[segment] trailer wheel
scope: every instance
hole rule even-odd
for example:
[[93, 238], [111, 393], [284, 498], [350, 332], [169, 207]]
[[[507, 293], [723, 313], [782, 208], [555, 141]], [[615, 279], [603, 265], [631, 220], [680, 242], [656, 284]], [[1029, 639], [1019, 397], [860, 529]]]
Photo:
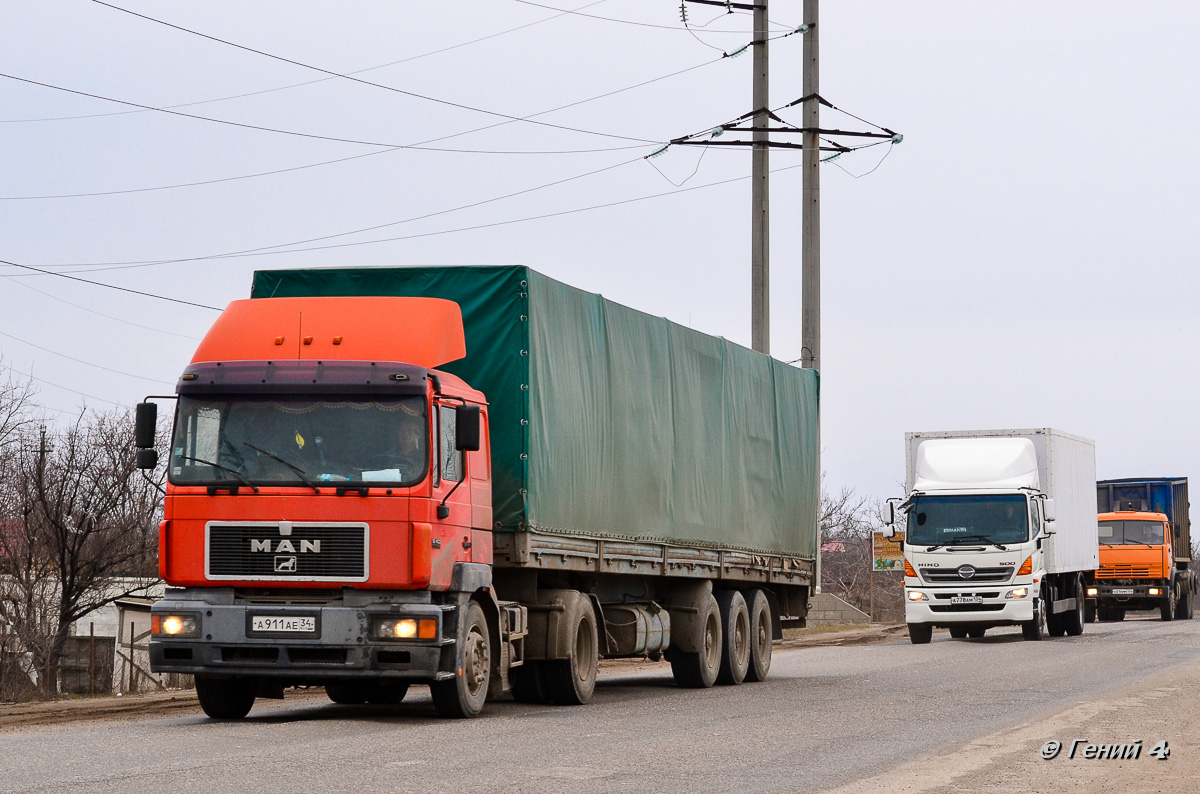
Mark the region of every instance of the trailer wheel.
[[1047, 605], [1046, 592], [1043, 588], [1042, 594], [1032, 619], [1022, 625], [1022, 635], [1026, 640], [1039, 641], [1047, 635]]
[[550, 698], [546, 691], [539, 662], [526, 661], [522, 665], [510, 669], [511, 691], [514, 699], [518, 702], [532, 704], [545, 704], [550, 702]]
[[710, 688], [716, 681], [720, 666], [722, 654], [722, 641], [721, 620], [716, 599], [710, 595], [707, 604], [701, 608], [703, 623], [703, 641], [701, 650], [696, 652], [684, 652], [672, 646], [668, 649], [672, 672], [677, 685], [687, 688]]
[[463, 608], [458, 632], [459, 648], [457, 675], [452, 679], [434, 682], [429, 686], [437, 714], [449, 718], [463, 718], [475, 716], [481, 712], [487, 696], [492, 654], [491, 641], [483, 611], [477, 602], [470, 601]]
[[750, 661], [750, 631], [748, 610], [744, 598], [740, 592], [734, 590], [715, 593], [721, 618], [722, 632], [722, 655], [716, 682], [723, 685], [736, 685], [744, 681]]
[[1062, 616], [1062, 623], [1068, 636], [1079, 636], [1083, 633], [1086, 620], [1085, 615], [1085, 601], [1082, 581], [1077, 578], [1075, 582], [1074, 595], [1076, 602], [1076, 606], [1074, 610]]
[[325, 686], [326, 693], [331, 701], [338, 704], [353, 705], [364, 704], [367, 700], [367, 695], [364, 687], [357, 683], [332, 683]]
[[571, 655], [569, 659], [545, 662], [541, 674], [546, 691], [554, 703], [561, 705], [583, 705], [589, 702], [594, 692], [598, 672], [599, 644], [596, 616], [588, 597], [577, 593], [568, 617], [570, 629], [569, 647]]
[[198, 699], [205, 714], [210, 718], [236, 720], [245, 717], [252, 708], [256, 694], [256, 681], [251, 678], [230, 678], [220, 679], [202, 675], [195, 675], [195, 685]]
[[964, 626], [951, 626], [948, 630], [951, 637], [955, 639], [965, 639], [968, 635], [968, 629]]
[[750, 661], [745, 680], [752, 682], [764, 681], [767, 677], [771, 664], [773, 640], [773, 621], [769, 601], [765, 593], [757, 588], [746, 592], [750, 626]]
[[933, 626], [929, 624], [913, 624], [909, 623], [907, 628], [911, 644], [927, 644], [931, 642]]

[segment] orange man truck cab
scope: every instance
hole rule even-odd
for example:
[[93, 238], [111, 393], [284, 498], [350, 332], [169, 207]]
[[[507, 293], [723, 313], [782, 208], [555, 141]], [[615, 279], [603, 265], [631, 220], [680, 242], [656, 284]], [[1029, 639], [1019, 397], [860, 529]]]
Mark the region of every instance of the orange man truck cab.
[[1187, 480], [1183, 478], [1109, 480], [1098, 482], [1100, 566], [1088, 591], [1090, 615], [1103, 621], [1123, 619], [1127, 610], [1158, 609], [1163, 620], [1193, 618], [1197, 582], [1191, 569], [1190, 530], [1188, 511]]
[[[210, 717], [236, 719], [248, 714], [256, 697], [281, 697], [288, 686], [319, 685], [338, 703], [397, 703], [413, 684], [427, 684], [440, 715], [470, 717], [503, 691], [528, 702], [586, 703], [592, 695], [600, 656], [668, 657], [680, 685], [704, 686], [765, 678], [784, 621], [805, 618], [816, 543], [816, 375], [581, 292], [522, 267], [269, 271], [255, 275], [255, 299], [232, 302], [207, 334], [178, 382], [158, 564], [169, 589], [152, 610], [151, 669], [194, 674], [201, 706]], [[154, 402], [138, 405], [139, 466], [157, 466]]]

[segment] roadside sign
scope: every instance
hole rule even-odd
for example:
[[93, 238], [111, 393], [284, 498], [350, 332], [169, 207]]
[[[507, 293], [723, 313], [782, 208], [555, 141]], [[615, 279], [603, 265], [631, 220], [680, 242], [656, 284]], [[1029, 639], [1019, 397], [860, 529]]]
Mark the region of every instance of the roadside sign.
[[873, 561], [872, 571], [891, 571], [903, 569], [903, 560], [902, 545], [904, 537], [904, 532], [897, 532], [894, 537], [889, 538], [879, 533], [872, 533]]

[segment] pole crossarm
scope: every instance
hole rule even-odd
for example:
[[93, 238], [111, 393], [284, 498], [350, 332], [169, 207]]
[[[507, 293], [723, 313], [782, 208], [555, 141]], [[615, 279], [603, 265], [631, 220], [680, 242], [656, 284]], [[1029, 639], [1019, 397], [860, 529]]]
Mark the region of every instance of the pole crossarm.
[[754, 10], [766, 7], [762, 5], [758, 5], [732, 2], [726, 2], [723, 0], [684, 0], [684, 2], [688, 2], [704, 4], [729, 8], [735, 8], [741, 10]]
[[[671, 141], [669, 145], [676, 146], [738, 146], [751, 147], [764, 145], [763, 143], [751, 141], [699, 141], [682, 139]], [[802, 144], [784, 142], [771, 141], [764, 144], [770, 148], [790, 149], [801, 150], [805, 148]], [[845, 153], [854, 151], [853, 147], [835, 146], [822, 146], [816, 148], [820, 151], [827, 151]]]

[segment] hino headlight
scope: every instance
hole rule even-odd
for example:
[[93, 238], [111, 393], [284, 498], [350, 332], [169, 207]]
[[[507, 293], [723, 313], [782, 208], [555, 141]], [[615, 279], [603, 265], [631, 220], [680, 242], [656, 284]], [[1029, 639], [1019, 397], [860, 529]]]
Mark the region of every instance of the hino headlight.
[[1020, 587], [1008, 591], [1005, 595], [1005, 599], [1024, 599], [1028, 594], [1028, 588], [1024, 587]]
[[156, 636], [183, 637], [193, 637], [200, 635], [200, 615], [188, 614], [152, 614], [151, 619], [151, 633]]
[[929, 600], [927, 594], [921, 591], [911, 590], [907, 594], [908, 600], [914, 602], [921, 602]]

